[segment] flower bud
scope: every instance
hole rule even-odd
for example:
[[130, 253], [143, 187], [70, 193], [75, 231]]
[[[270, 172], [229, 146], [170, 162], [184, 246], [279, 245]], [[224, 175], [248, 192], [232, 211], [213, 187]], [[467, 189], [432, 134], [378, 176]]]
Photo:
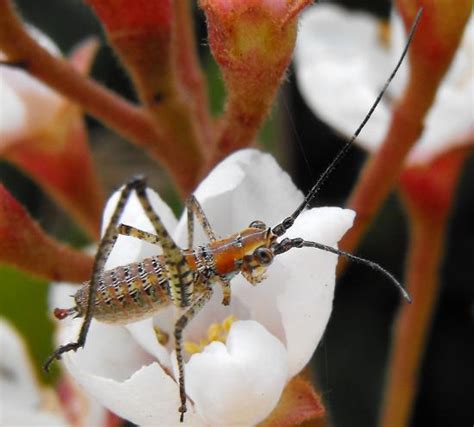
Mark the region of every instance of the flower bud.
[[423, 15], [410, 48], [410, 62], [414, 73], [418, 73], [425, 78], [430, 76], [430, 80], [438, 76], [442, 77], [449, 66], [461, 40], [464, 29], [472, 10], [472, 2], [468, 0], [459, 0], [454, 3], [448, 0], [397, 0], [397, 8], [403, 19], [408, 31], [419, 8], [424, 7]]
[[409, 166], [405, 168], [400, 177], [400, 188], [404, 197], [410, 208], [410, 212], [418, 217], [423, 218], [423, 221], [429, 221], [439, 223], [447, 218], [452, 208], [457, 186], [465, 159], [471, 153], [474, 146], [474, 134], [470, 131], [453, 149], [444, 152], [432, 159], [426, 164]]
[[[36, 181], [63, 207], [68, 210], [88, 234], [92, 237], [98, 237], [100, 214], [103, 200], [101, 188], [93, 166], [91, 154], [87, 142], [87, 134], [81, 111], [73, 103], [28, 74], [25, 70], [3, 65], [0, 69], [0, 82], [2, 89], [2, 102], [7, 108], [0, 108], [0, 156], [13, 164]], [[71, 63], [82, 73], [87, 73], [94, 58], [98, 45], [97, 41], [89, 40], [78, 47], [71, 56]], [[30, 27], [29, 31], [41, 45], [53, 54], [60, 55], [59, 51], [52, 41], [35, 29]], [[0, 58], [8, 59], [0, 50]]]
[[219, 143], [221, 156], [239, 147], [249, 145], [268, 111], [291, 58], [295, 42], [298, 12], [311, 2], [307, 0], [296, 0], [292, 1], [280, 0], [265, 1], [259, 0], [201, 0], [200, 5], [206, 13], [210, 46], [213, 54], [221, 69], [227, 87], [228, 95], [222, 133]]

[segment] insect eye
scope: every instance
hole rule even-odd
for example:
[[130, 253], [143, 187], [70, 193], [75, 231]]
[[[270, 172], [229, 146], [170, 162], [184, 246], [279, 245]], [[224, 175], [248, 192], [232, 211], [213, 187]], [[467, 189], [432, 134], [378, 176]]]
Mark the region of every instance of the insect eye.
[[256, 220], [252, 222], [251, 222], [249, 226], [251, 228], [255, 228], [265, 230], [267, 228], [265, 224], [261, 221], [260, 220]]
[[272, 262], [273, 258], [273, 254], [271, 250], [265, 247], [259, 247], [261, 248], [257, 248], [254, 252], [254, 255], [259, 262], [263, 265], [268, 265]]

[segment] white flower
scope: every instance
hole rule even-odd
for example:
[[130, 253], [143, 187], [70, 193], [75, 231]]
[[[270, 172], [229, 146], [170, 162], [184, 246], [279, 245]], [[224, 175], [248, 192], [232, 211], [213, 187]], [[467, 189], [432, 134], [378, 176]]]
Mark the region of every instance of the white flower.
[[[402, 52], [405, 41], [405, 30], [398, 14], [392, 13], [390, 45], [386, 46], [380, 36], [380, 23], [374, 16], [359, 12], [349, 12], [337, 6], [328, 4], [318, 4], [306, 10], [301, 20], [295, 54], [295, 64], [298, 86], [309, 107], [323, 120], [346, 136], [351, 136], [370, 108]], [[474, 25], [472, 15], [465, 29], [464, 37], [448, 72], [438, 90], [436, 99], [425, 120], [425, 129], [422, 136], [408, 156], [408, 163], [426, 163], [461, 140], [456, 137], [472, 128], [474, 123], [473, 99], [474, 89]], [[379, 105], [357, 140], [358, 144], [370, 151], [377, 150], [387, 131], [391, 114], [391, 101], [401, 94], [407, 80], [408, 60], [407, 57], [389, 88], [385, 98]]]
[[[205, 337], [211, 323], [221, 322], [232, 314], [238, 319], [232, 325], [225, 343], [211, 342], [202, 352], [192, 355], [186, 365], [186, 389], [189, 399], [185, 425], [246, 426], [254, 425], [266, 418], [275, 406], [286, 383], [302, 369], [312, 356], [324, 331], [332, 309], [337, 257], [332, 254], [309, 248], [292, 250], [277, 257], [268, 270], [268, 278], [254, 288], [240, 276], [232, 279], [232, 302], [228, 308], [221, 305], [222, 295], [218, 285], [212, 299], [185, 330], [185, 340], [196, 342]], [[156, 313], [156, 317], [122, 327], [103, 324], [93, 321], [85, 349], [64, 355], [64, 362], [71, 375], [91, 394], [118, 415], [140, 425], [179, 425], [179, 400], [177, 384], [171, 373], [177, 378], [172, 340], [165, 346], [158, 344], [152, 326], [157, 325], [172, 336], [173, 326], [177, 313], [173, 306]], [[281, 170], [271, 156], [254, 150], [245, 150], [234, 154], [217, 166], [198, 188], [195, 193], [217, 235], [225, 236], [247, 227], [250, 222], [259, 219], [272, 227], [292, 213], [303, 198], [286, 173]], [[339, 208], [321, 208], [304, 211], [286, 235], [290, 237], [299, 237], [334, 246], [351, 225], [355, 213]], [[120, 235], [106, 267], [110, 268], [156, 254], [158, 247]], [[147, 190], [153, 205], [167, 228], [181, 247], [186, 246], [186, 215], [177, 223], [171, 211], [152, 190]], [[139, 206], [137, 199], [133, 196], [127, 206], [121, 222], [152, 232], [153, 228]], [[81, 320], [61, 322], [59, 341], [65, 343], [76, 339]], [[108, 221], [119, 196], [116, 192], [108, 202], [103, 221]], [[55, 287], [55, 306], [65, 307], [73, 305], [72, 300], [60, 301], [61, 287]], [[196, 244], [207, 242], [197, 222], [195, 228]]]
[[1, 350], [0, 371], [0, 425], [4, 426], [23, 425], [36, 425], [59, 426], [68, 425], [63, 415], [46, 410], [43, 406], [42, 392], [37, 381], [22, 338], [18, 334], [9, 323], [0, 318], [0, 346]]
[[[1, 97], [0, 120], [0, 151], [14, 143], [39, 132], [50, 126], [55, 120], [66, 99], [61, 96], [22, 69], [8, 66], [0, 65], [0, 89]], [[30, 26], [28, 31], [43, 47], [56, 56], [60, 56], [60, 52], [52, 40], [38, 30]], [[4, 61], [9, 60], [0, 50], [0, 59]]]
[[1, 351], [0, 368], [0, 426], [69, 426], [73, 420], [77, 425], [98, 427], [107, 424], [107, 411], [95, 402], [85, 396], [83, 392], [63, 378], [62, 389], [67, 391], [61, 400], [53, 389], [45, 387], [41, 387], [37, 379], [23, 339], [7, 321], [0, 317], [0, 347]]

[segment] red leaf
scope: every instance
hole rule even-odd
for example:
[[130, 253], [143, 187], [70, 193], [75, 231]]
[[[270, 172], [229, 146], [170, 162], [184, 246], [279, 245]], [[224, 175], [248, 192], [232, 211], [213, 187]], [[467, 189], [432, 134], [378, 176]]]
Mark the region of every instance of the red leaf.
[[[53, 130], [58, 134], [47, 133], [33, 136], [8, 147], [3, 155], [6, 159], [17, 166], [41, 185], [60, 205], [68, 210], [91, 237], [97, 238], [99, 234], [101, 213], [103, 206], [103, 194], [96, 175], [87, 143], [87, 136], [82, 119], [77, 111], [62, 111], [57, 120], [57, 125], [65, 128]], [[69, 110], [74, 107], [69, 106]]]
[[171, 2], [167, 0], [88, 0], [88, 3], [92, 6], [102, 22], [110, 32], [138, 29], [142, 29], [146, 27], [154, 29], [161, 27], [170, 25]]
[[20, 269], [50, 280], [80, 282], [90, 278], [92, 267], [92, 258], [82, 252], [73, 249], [49, 237], [29, 215], [17, 200], [0, 183], [0, 262], [12, 265]]
[[173, 80], [174, 71], [173, 67], [172, 42], [172, 28], [174, 13], [171, 0], [137, 0], [89, 0], [90, 4], [100, 19], [105, 28], [109, 40], [133, 79], [141, 99], [146, 104], [154, 104], [156, 99], [168, 94], [169, 79]]

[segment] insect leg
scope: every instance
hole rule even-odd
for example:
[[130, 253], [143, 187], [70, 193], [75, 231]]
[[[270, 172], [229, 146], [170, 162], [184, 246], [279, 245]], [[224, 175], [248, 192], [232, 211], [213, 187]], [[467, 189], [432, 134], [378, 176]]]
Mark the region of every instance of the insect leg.
[[[188, 247], [192, 248], [193, 244], [194, 224], [194, 215], [196, 216], [207, 235], [210, 241], [215, 241], [216, 237], [204, 212], [201, 206], [195, 197], [191, 195], [186, 202], [188, 221]], [[122, 224], [118, 228], [119, 234], [130, 236], [143, 240], [153, 244], [160, 244], [159, 238], [155, 234], [149, 233], [131, 226]]]
[[45, 363], [44, 368], [48, 372], [50, 364], [56, 359], [59, 360], [62, 354], [71, 350], [75, 351], [84, 346], [93, 315], [93, 309], [97, 290], [101, 275], [104, 269], [104, 266], [118, 237], [117, 226], [131, 192], [140, 182], [144, 182], [144, 177], [135, 177], [124, 186], [120, 194], [119, 199], [104, 235], [101, 240], [94, 260], [92, 278], [89, 287], [87, 306], [84, 318], [77, 341], [58, 347]]
[[117, 229], [119, 234], [136, 238], [140, 240], [146, 241], [152, 244], [161, 245], [159, 237], [153, 233], [149, 233], [134, 227], [124, 224], [120, 224]]
[[144, 182], [135, 188], [139, 200], [145, 212], [155, 229], [157, 236], [126, 226], [120, 227], [121, 231], [137, 236], [153, 243], [157, 242], [161, 245], [166, 262], [168, 281], [170, 288], [170, 293], [175, 305], [182, 307], [189, 307], [187, 311], [180, 317], [176, 323], [174, 332], [176, 353], [179, 373], [179, 384], [181, 405], [178, 411], [181, 413], [180, 421], [183, 421], [186, 410], [186, 398], [184, 378], [184, 368], [182, 344], [182, 333], [185, 327], [188, 323], [212, 296], [212, 288], [205, 283], [203, 284], [207, 285], [198, 299], [192, 304], [195, 278], [193, 272], [188, 266], [180, 248], [175, 243], [162, 223], [159, 217], [153, 209], [146, 193], [146, 188]]
[[[191, 305], [194, 288], [194, 274], [183, 255], [181, 248], [178, 247], [164, 226], [158, 215], [153, 209], [146, 193], [146, 187], [145, 182], [139, 182], [135, 188], [140, 203], [145, 213], [154, 227], [156, 232], [156, 239], [152, 238], [150, 233], [140, 232], [139, 234], [146, 240], [149, 238], [159, 243], [163, 250], [163, 255], [165, 259], [167, 274], [169, 278], [169, 288], [172, 301], [176, 306], [183, 307], [187, 307]], [[124, 226], [123, 230], [127, 230]]]
[[[216, 240], [215, 234], [198, 200], [192, 194], [186, 201], [188, 224], [188, 247], [193, 248], [194, 219], [194, 215], [196, 216], [206, 234], [211, 242]], [[231, 293], [230, 281], [216, 276], [215, 279], [222, 287], [223, 295], [222, 305], [230, 305]]]
[[176, 355], [179, 374], [179, 388], [181, 404], [179, 410], [180, 414], [180, 422], [183, 422], [184, 414], [187, 410], [186, 405], [186, 397], [184, 377], [183, 347], [182, 336], [183, 331], [186, 326], [195, 316], [200, 310], [210, 299], [213, 293], [212, 287], [208, 286], [201, 295], [176, 322], [174, 331]]
[[195, 197], [192, 195], [190, 195], [186, 202], [188, 225], [188, 248], [193, 248], [194, 222], [194, 215], [196, 216], [201, 225], [208, 237], [211, 242], [216, 240], [216, 237], [204, 212], [201, 205]]
[[216, 276], [213, 277], [213, 280], [217, 282], [222, 287], [223, 295], [222, 304], [226, 306], [230, 304], [231, 298], [231, 290], [230, 281], [216, 275]]

